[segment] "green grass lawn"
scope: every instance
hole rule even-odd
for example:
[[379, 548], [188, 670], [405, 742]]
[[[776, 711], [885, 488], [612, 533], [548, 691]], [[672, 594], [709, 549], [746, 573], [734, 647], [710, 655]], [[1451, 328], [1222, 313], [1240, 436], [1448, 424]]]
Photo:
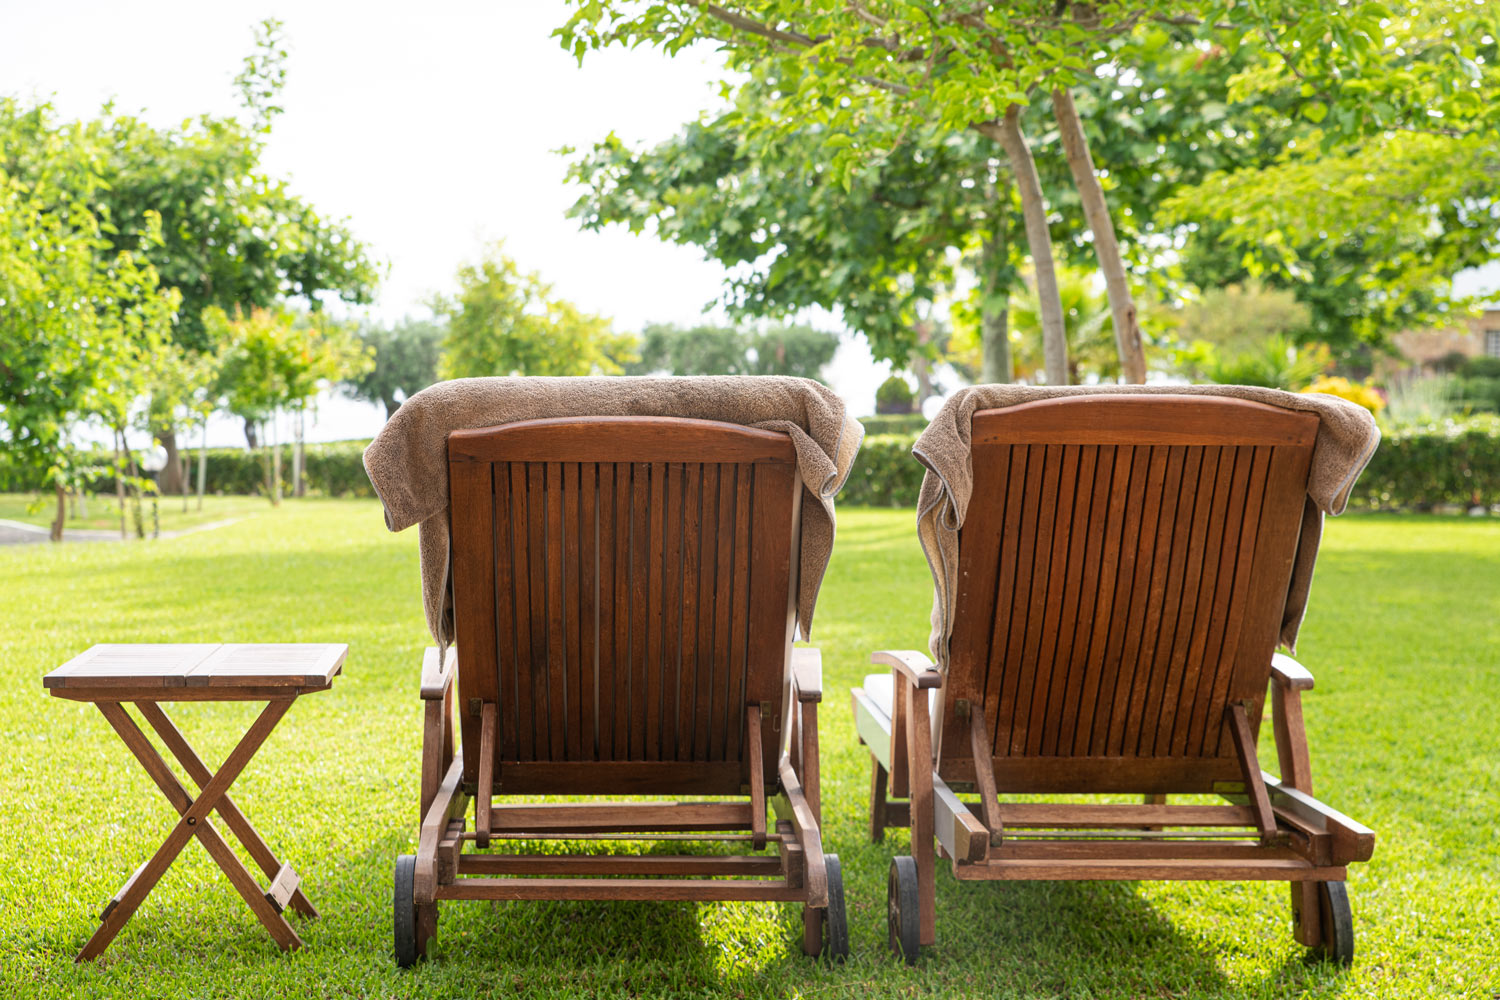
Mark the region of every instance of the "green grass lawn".
[[[186, 511], [181, 496], [159, 497], [157, 501], [161, 532], [176, 531], [226, 519], [252, 516], [272, 509], [269, 500], [262, 497], [205, 495], [201, 511], [196, 497], [189, 497]], [[55, 516], [55, 502], [50, 495], [0, 493], [0, 518], [49, 528]], [[88, 516], [73, 517], [71, 505], [64, 532], [80, 529], [119, 531], [120, 522], [118, 505], [114, 495], [100, 494], [89, 497], [85, 508]], [[143, 500], [143, 514], [147, 535], [152, 532], [150, 499]], [[127, 530], [133, 538], [135, 530], [131, 507], [127, 501]]]
[[[869, 758], [855, 742], [846, 690], [864, 674], [870, 648], [923, 646], [932, 587], [906, 511], [845, 510], [814, 636], [824, 652], [823, 758], [826, 846], [843, 857], [854, 956], [833, 969], [800, 956], [798, 909], [777, 904], [446, 903], [434, 960], [403, 974], [391, 960], [391, 873], [395, 856], [414, 847], [419, 743], [418, 666], [427, 639], [420, 611], [415, 533], [389, 535], [373, 501], [301, 501], [219, 530], [142, 545], [15, 546], [0, 552], [0, 746], [10, 763], [0, 775], [0, 994], [25, 997], [655, 996], [1048, 996], [1089, 997], [1492, 996], [1500, 987], [1500, 854], [1495, 831], [1500, 792], [1500, 522], [1364, 515], [1331, 522], [1298, 655], [1318, 679], [1305, 701], [1319, 795], [1378, 831], [1375, 858], [1349, 874], [1360, 949], [1352, 971], [1306, 964], [1290, 937], [1284, 884], [958, 883], [940, 869], [938, 943], [915, 970], [897, 964], [885, 949], [885, 878], [891, 855], [906, 848], [904, 830], [873, 846], [864, 837]], [[195, 842], [98, 963], [81, 969], [72, 963], [105, 901], [157, 845], [176, 817], [94, 708], [44, 696], [42, 673], [95, 641], [347, 641], [351, 658], [333, 691], [301, 699], [235, 787], [235, 797], [277, 852], [297, 869], [322, 919], [298, 924], [308, 947], [284, 957]], [[181, 704], [171, 712], [213, 765], [230, 748], [254, 708]]]

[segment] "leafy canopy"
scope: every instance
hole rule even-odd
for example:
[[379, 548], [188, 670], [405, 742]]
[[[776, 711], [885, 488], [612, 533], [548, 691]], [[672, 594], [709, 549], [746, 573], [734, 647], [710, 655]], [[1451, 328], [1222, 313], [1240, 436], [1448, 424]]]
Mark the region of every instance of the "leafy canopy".
[[554, 296], [551, 288], [536, 272], [523, 273], [515, 261], [501, 253], [497, 244], [476, 263], [462, 265], [457, 273], [458, 294], [435, 299], [432, 309], [448, 323], [439, 368], [444, 379], [479, 376], [620, 374], [623, 365], [635, 359], [635, 337], [613, 332], [609, 318], [583, 312], [572, 303]]
[[838, 336], [805, 326], [773, 326], [761, 331], [708, 325], [686, 328], [663, 324], [650, 324], [642, 332], [638, 360], [624, 366], [625, 374], [716, 375], [780, 375], [817, 379], [838, 348]]

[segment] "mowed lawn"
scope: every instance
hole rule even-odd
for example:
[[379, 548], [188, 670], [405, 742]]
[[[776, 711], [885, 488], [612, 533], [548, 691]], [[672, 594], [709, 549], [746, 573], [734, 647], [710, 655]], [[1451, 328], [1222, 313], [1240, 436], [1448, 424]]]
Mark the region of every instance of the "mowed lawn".
[[[865, 835], [868, 758], [853, 736], [847, 691], [865, 672], [870, 648], [923, 647], [932, 587], [906, 511], [845, 510], [813, 634], [824, 652], [823, 757], [826, 845], [843, 857], [854, 956], [834, 969], [800, 956], [798, 910], [781, 904], [446, 903], [434, 959], [404, 973], [391, 960], [391, 875], [395, 855], [414, 848], [419, 744], [418, 668], [427, 639], [420, 612], [415, 533], [389, 535], [374, 501], [300, 501], [217, 530], [142, 545], [31, 545], [0, 549], [0, 753], [0, 994], [19, 997], [692, 996], [1032, 996], [1097, 997], [1490, 996], [1500, 990], [1500, 721], [1500, 521], [1357, 515], [1330, 522], [1299, 655], [1318, 680], [1305, 700], [1318, 794], [1378, 831], [1374, 861], [1350, 870], [1359, 951], [1352, 971], [1305, 963], [1289, 934], [1286, 886], [1278, 884], [959, 883], [940, 870], [938, 945], [910, 970], [886, 952], [885, 881], [891, 854], [906, 850], [903, 830], [872, 846]], [[104, 902], [156, 847], [176, 817], [94, 708], [45, 696], [39, 679], [51, 666], [95, 642], [348, 641], [351, 657], [333, 691], [301, 699], [233, 789], [235, 797], [277, 852], [297, 869], [322, 918], [298, 923], [307, 948], [283, 956], [195, 842], [97, 964], [72, 964]], [[181, 705], [168, 710], [214, 765], [246, 726], [252, 707]]]

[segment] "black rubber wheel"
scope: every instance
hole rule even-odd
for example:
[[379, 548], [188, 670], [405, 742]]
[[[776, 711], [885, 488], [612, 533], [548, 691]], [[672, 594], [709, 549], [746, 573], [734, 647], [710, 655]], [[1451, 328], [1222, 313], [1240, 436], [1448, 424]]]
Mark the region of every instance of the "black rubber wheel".
[[419, 958], [417, 935], [417, 913], [414, 897], [415, 856], [401, 854], [396, 861], [394, 880], [393, 909], [394, 955], [399, 968], [410, 968]]
[[849, 936], [840, 859], [835, 854], [824, 854], [827, 877], [829, 902], [822, 921], [822, 954], [829, 962], [842, 963], [849, 957]]
[[907, 856], [898, 856], [892, 859], [888, 880], [888, 940], [891, 950], [909, 965], [916, 965], [920, 946], [920, 910], [917, 869], [914, 858]]
[[1321, 943], [1313, 952], [1315, 958], [1347, 967], [1353, 963], [1355, 948], [1352, 912], [1345, 882], [1318, 882], [1320, 909]]

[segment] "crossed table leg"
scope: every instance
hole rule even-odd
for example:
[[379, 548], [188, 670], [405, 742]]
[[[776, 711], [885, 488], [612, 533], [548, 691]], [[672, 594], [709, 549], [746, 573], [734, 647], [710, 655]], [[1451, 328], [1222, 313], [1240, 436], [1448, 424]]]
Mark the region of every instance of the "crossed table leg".
[[[309, 918], [318, 914], [300, 888], [300, 880], [289, 865], [282, 864], [228, 796], [228, 789], [288, 710], [294, 698], [272, 698], [215, 774], [210, 771], [155, 701], [136, 701], [137, 708], [201, 791], [194, 800], [120, 702], [98, 701], [96, 705], [181, 816], [159, 849], [131, 877], [104, 909], [99, 927], [76, 958], [80, 962], [93, 959], [105, 949], [138, 908], [190, 839], [197, 837], [283, 951], [301, 947], [301, 939], [281, 913], [287, 904]], [[215, 810], [272, 883], [264, 891], [208, 818]]]

